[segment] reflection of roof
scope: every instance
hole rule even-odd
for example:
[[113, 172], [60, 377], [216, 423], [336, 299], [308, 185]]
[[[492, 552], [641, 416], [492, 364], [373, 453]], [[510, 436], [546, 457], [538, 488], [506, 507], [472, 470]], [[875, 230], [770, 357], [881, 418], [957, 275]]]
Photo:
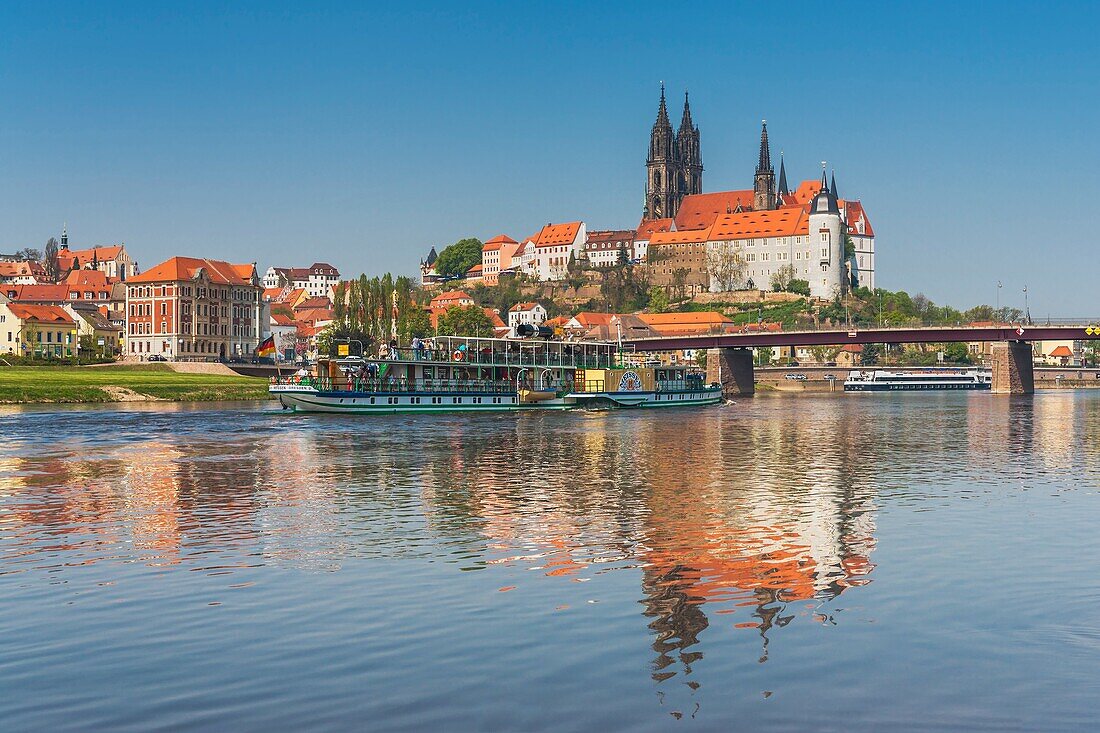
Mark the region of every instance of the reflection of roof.
[[1060, 345], [1053, 350], [1048, 356], [1055, 357], [1072, 357], [1073, 354], [1069, 347], [1065, 345]]

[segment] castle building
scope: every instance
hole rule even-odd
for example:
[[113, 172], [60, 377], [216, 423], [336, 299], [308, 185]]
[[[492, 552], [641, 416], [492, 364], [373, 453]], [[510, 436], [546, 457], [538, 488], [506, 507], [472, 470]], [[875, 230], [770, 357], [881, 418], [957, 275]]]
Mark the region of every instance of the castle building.
[[688, 96], [685, 92], [684, 106], [679, 131], [674, 132], [668, 117], [664, 87], [662, 83], [657, 119], [652, 128], [648, 157], [646, 161], [647, 179], [643, 219], [650, 220], [675, 216], [685, 196], [702, 193], [702, 167], [699, 129], [692, 121]]
[[683, 290], [688, 297], [702, 290], [721, 291], [742, 288], [772, 289], [774, 283], [805, 279], [814, 298], [831, 298], [853, 285], [875, 289], [874, 231], [861, 201], [840, 199], [834, 173], [830, 182], [823, 168], [820, 181], [803, 180], [795, 190], [790, 190], [782, 154], [777, 181], [771, 157], [767, 123], [763, 121], [752, 189], [687, 194], [680, 198], [671, 219], [652, 220], [648, 205], [638, 230], [649, 229], [654, 233], [646, 236], [646, 252], [654, 285]]

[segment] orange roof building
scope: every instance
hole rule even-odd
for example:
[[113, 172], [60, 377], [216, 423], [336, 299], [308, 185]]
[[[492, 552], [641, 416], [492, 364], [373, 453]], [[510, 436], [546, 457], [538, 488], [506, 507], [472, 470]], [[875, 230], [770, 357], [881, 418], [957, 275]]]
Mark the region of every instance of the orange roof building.
[[251, 355], [268, 325], [268, 316], [261, 317], [263, 291], [255, 264], [237, 264], [205, 258], [174, 257], [126, 280], [126, 355], [128, 359], [144, 359], [153, 354], [169, 359], [220, 360]]
[[7, 298], [0, 298], [0, 352], [19, 356], [32, 355], [55, 357], [71, 356], [77, 348], [77, 323], [61, 306], [7, 302]]

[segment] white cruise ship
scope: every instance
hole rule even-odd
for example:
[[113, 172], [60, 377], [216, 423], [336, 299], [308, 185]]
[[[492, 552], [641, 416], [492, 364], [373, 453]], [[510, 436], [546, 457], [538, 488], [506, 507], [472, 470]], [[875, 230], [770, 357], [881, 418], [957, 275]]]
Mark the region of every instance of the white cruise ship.
[[884, 370], [862, 371], [850, 371], [844, 383], [844, 391], [902, 391], [925, 390], [989, 390], [991, 386], [991, 372], [975, 369], [963, 370], [935, 369], [919, 371], [890, 371]]

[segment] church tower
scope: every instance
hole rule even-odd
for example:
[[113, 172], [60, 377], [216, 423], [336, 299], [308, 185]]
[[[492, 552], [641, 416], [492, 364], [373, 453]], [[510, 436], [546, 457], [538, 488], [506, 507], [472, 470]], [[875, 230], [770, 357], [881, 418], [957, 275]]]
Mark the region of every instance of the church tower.
[[646, 163], [648, 176], [644, 219], [660, 219], [674, 216], [679, 203], [678, 187], [680, 176], [680, 170], [674, 133], [668, 117], [663, 82], [657, 119], [652, 128], [649, 152]]
[[758, 166], [754, 178], [754, 198], [753, 209], [757, 211], [764, 210], [771, 210], [775, 208], [775, 177], [770, 158], [770, 149], [766, 125], [766, 119], [762, 123]]
[[676, 141], [677, 152], [680, 168], [679, 195], [674, 208], [678, 209], [683, 196], [702, 193], [702, 174], [703, 168], [701, 157], [699, 128], [693, 125], [687, 91], [685, 97], [682, 118]]

